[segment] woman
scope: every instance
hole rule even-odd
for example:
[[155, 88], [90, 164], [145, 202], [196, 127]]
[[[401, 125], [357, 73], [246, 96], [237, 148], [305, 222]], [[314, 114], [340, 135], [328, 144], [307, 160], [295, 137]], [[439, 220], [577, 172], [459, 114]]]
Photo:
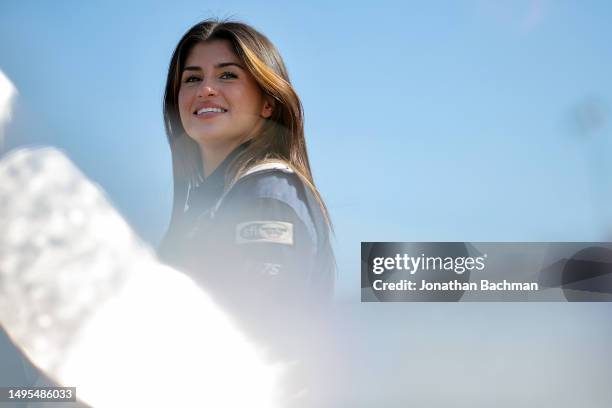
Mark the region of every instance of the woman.
[[313, 182], [305, 144], [301, 103], [290, 83], [286, 68], [277, 50], [267, 38], [246, 24], [207, 20], [193, 26], [180, 40], [171, 59], [165, 91], [164, 112], [166, 131], [172, 152], [174, 179], [174, 202], [170, 225], [159, 251], [162, 259], [188, 273], [204, 285], [212, 295], [235, 311], [238, 317], [268, 337], [278, 321], [292, 320], [296, 312], [316, 308], [330, 299], [333, 291], [334, 261], [329, 239], [330, 221], [325, 205]]

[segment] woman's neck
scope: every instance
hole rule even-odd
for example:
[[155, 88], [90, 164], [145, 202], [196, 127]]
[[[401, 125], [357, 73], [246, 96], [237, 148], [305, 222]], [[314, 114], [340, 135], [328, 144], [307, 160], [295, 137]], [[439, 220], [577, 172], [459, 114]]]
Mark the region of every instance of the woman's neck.
[[207, 145], [208, 146], [199, 145], [203, 164], [203, 172], [204, 178], [209, 177], [226, 158], [231, 153], [242, 144], [244, 143], [244, 140], [230, 144], [225, 144], [213, 146]]

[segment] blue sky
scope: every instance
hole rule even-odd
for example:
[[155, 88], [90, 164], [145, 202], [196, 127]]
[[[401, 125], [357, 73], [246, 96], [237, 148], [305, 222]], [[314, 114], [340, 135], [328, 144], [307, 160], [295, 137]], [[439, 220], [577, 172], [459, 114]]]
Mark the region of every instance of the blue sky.
[[[161, 103], [166, 69], [174, 46], [187, 27], [208, 16], [232, 16], [254, 25], [278, 45], [305, 109], [306, 133], [315, 179], [330, 208], [336, 229], [336, 247], [340, 268], [339, 288], [346, 294], [357, 288], [359, 241], [509, 241], [600, 240], [610, 236], [612, 224], [612, 168], [608, 157], [612, 149], [612, 136], [609, 124], [612, 95], [611, 3], [604, 1], [573, 2], [544, 0], [436, 2], [307, 3], [226, 1], [219, 6], [204, 2], [80, 2], [24, 2], [9, 0], [0, 4], [0, 67], [20, 90], [13, 122], [3, 149], [29, 144], [55, 145], [65, 150], [83, 171], [105, 189], [110, 198], [143, 238], [155, 244], [163, 233], [169, 217], [171, 197], [170, 155], [163, 129]], [[578, 131], [576, 116], [585, 109], [605, 119], [590, 132]]]

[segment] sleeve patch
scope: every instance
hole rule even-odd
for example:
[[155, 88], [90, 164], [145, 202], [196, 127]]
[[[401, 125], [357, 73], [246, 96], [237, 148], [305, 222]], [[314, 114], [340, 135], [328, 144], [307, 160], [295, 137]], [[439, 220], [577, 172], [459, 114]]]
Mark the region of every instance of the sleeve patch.
[[284, 244], [287, 245], [293, 245], [293, 224], [288, 222], [274, 221], [252, 221], [238, 224], [236, 228], [236, 243], [240, 244], [260, 242]]

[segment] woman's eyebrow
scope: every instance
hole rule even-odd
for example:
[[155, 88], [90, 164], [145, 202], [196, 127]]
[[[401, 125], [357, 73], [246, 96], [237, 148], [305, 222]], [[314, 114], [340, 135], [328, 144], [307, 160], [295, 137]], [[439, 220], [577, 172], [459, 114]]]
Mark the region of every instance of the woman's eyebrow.
[[238, 63], [234, 62], [223, 62], [225, 63], [220, 63], [216, 65], [217, 68], [221, 68], [229, 66], [235, 66], [239, 68], [244, 70], [244, 67]]
[[[216, 65], [214, 66], [217, 68], [222, 68], [230, 66], [235, 66], [243, 70], [245, 69], [243, 66], [238, 63], [234, 62], [223, 62]], [[202, 71], [202, 68], [198, 66], [187, 66], [183, 69], [183, 73], [185, 71]]]

